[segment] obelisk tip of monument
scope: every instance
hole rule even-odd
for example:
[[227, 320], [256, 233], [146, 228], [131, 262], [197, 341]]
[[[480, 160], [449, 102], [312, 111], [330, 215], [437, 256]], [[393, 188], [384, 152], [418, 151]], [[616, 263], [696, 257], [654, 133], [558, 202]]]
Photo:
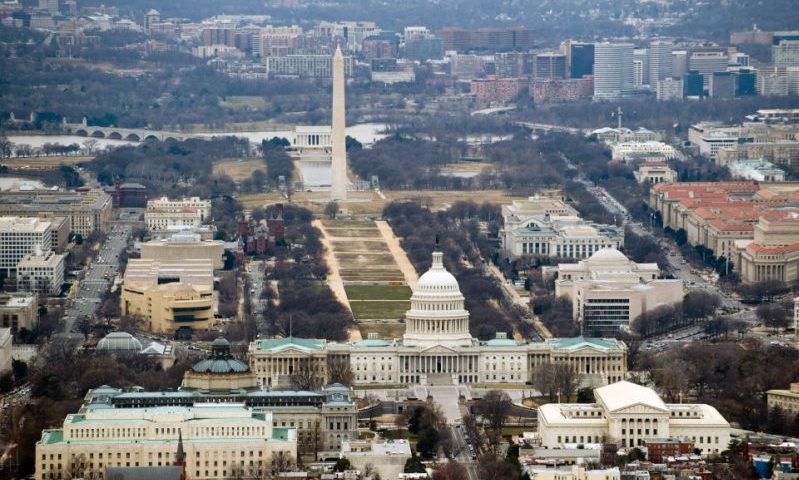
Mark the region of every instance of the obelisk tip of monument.
[[341, 52], [340, 44], [337, 44], [334, 56], [339, 57], [343, 57], [342, 50]]

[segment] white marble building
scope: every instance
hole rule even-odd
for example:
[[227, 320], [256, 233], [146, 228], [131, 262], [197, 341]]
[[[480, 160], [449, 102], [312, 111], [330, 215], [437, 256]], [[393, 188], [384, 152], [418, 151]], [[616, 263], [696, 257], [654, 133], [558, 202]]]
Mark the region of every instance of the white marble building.
[[625, 447], [641, 446], [645, 440], [673, 437], [685, 437], [691, 439], [704, 456], [720, 453], [727, 448], [730, 438], [730, 425], [713, 406], [705, 404], [665, 404], [653, 389], [624, 381], [594, 389], [595, 404], [574, 404], [550, 403], [538, 408], [538, 432], [544, 448], [557, 448], [566, 443], [595, 443], [618, 442]]
[[318, 374], [321, 382], [330, 382], [331, 364], [347, 364], [353, 375], [354, 385], [472, 384], [523, 383], [530, 381], [536, 368], [541, 364], [564, 362], [573, 367], [585, 385], [602, 385], [622, 380], [626, 373], [626, 345], [615, 339], [589, 338], [558, 338], [532, 343], [509, 339], [501, 332], [492, 340], [480, 341], [469, 334], [469, 312], [464, 309], [464, 298], [455, 277], [444, 268], [442, 252], [435, 251], [431, 269], [420, 277], [411, 299], [411, 308], [405, 315], [406, 331], [402, 339], [384, 340], [373, 338], [351, 343], [338, 343], [290, 337], [254, 341], [249, 347], [250, 368], [256, 373], [263, 388], [271, 388], [289, 383], [291, 375], [302, 369], [310, 368]]
[[559, 264], [557, 268], [545, 270], [545, 276], [557, 271], [556, 296], [567, 295], [572, 301], [574, 318], [583, 325], [584, 331], [594, 334], [611, 334], [621, 328], [627, 328], [631, 321], [643, 313], [659, 306], [677, 303], [683, 299], [683, 285], [679, 279], [659, 279], [660, 270], [656, 263], [637, 263], [630, 260], [622, 253], [615, 249], [601, 249], [590, 257], [575, 264]]

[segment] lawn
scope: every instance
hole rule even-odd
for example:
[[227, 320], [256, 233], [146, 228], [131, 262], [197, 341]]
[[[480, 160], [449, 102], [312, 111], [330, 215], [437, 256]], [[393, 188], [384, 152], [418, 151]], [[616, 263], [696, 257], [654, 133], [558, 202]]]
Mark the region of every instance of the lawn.
[[364, 339], [368, 338], [368, 334], [373, 332], [377, 334], [379, 338], [386, 340], [391, 340], [402, 337], [405, 331], [405, 323], [358, 323], [358, 327]]
[[261, 159], [226, 159], [213, 164], [213, 173], [216, 175], [223, 174], [227, 175], [237, 182], [250, 178], [254, 171], [260, 170], [266, 173], [266, 167], [265, 162]]
[[407, 286], [375, 285], [345, 285], [345, 289], [348, 299], [353, 300], [396, 300], [407, 301], [410, 297], [412, 293], [411, 289]]
[[335, 256], [339, 263], [344, 268], [355, 268], [359, 267], [363, 264], [374, 265], [384, 265], [394, 267], [395, 265], [393, 256], [389, 253], [340, 253], [336, 252]]
[[235, 110], [251, 110], [262, 109], [266, 107], [267, 103], [264, 97], [260, 96], [229, 96], [224, 100], [220, 100], [219, 105], [224, 108]]
[[350, 305], [356, 320], [371, 319], [389, 319], [393, 320], [401, 318], [410, 307], [409, 301], [356, 301], [350, 300]]
[[278, 191], [273, 191], [273, 192], [239, 195], [238, 199], [246, 209], [262, 208], [266, 205], [284, 202], [286, 201], [285, 197]]
[[392, 270], [340, 270], [339, 273], [341, 277], [344, 281], [361, 282], [401, 282], [405, 280], [401, 272], [397, 269]]
[[330, 227], [326, 226], [325, 229], [328, 234], [332, 237], [343, 238], [351, 238], [355, 239], [362, 238], [373, 238], [377, 239], [381, 237], [380, 231], [375, 227], [365, 227], [361, 228], [349, 227], [345, 228], [339, 227]]

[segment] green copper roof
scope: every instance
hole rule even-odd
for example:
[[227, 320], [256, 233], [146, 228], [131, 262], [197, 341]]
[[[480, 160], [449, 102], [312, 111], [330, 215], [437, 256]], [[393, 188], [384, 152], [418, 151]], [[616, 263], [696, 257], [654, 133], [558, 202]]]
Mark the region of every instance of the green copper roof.
[[574, 350], [585, 347], [589, 347], [601, 349], [613, 349], [618, 348], [616, 343], [610, 340], [602, 338], [587, 337], [577, 336], [579, 337], [561, 338], [555, 338], [551, 340], [552, 344], [557, 348]]
[[280, 350], [292, 347], [308, 350], [320, 350], [323, 348], [323, 344], [320, 340], [292, 337], [287, 337], [283, 338], [275, 338], [263, 340], [258, 340], [256, 343], [258, 350]]
[[41, 443], [46, 445], [47, 444], [54, 444], [59, 443], [63, 441], [63, 430], [44, 430], [42, 433]]

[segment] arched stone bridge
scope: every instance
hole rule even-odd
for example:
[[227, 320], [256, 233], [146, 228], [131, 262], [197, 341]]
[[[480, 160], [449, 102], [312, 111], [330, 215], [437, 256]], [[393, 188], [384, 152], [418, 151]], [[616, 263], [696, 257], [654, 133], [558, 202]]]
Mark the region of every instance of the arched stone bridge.
[[67, 133], [90, 138], [99, 138], [131, 141], [136, 142], [141, 142], [150, 140], [167, 141], [178, 141], [198, 137], [196, 135], [174, 132], [149, 130], [147, 129], [135, 129], [111, 127], [90, 126], [82, 124], [65, 124], [64, 128]]

